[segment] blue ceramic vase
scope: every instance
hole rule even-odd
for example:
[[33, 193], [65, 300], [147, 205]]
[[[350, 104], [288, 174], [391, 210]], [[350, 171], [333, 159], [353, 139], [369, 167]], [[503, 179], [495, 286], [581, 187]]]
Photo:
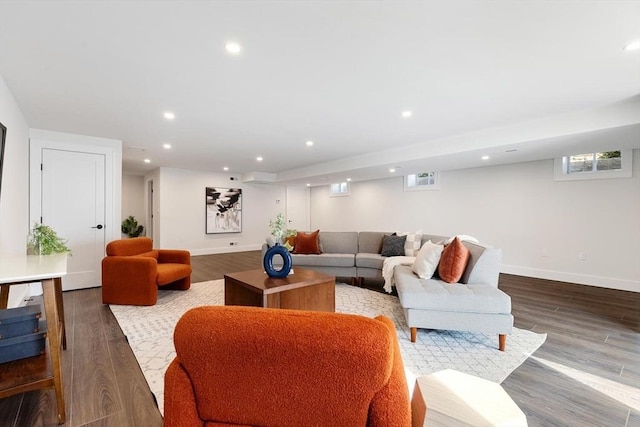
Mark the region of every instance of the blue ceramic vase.
[[[290, 273], [292, 266], [292, 258], [290, 252], [283, 246], [278, 243], [266, 250], [263, 260], [263, 266], [265, 271], [269, 277], [280, 278], [284, 278]], [[283, 260], [283, 266], [279, 271], [273, 266], [273, 257], [279, 254]]]

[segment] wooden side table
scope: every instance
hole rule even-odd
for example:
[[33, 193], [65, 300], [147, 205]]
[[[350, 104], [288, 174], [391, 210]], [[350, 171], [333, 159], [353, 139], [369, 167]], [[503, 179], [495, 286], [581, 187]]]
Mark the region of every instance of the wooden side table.
[[527, 427], [527, 420], [525, 415], [522, 411], [499, 384], [458, 371], [448, 369], [417, 378], [412, 400], [412, 427], [423, 426], [510, 426]]
[[335, 312], [335, 277], [318, 272], [299, 268], [295, 268], [291, 274], [284, 278], [271, 278], [261, 269], [228, 274], [224, 276], [225, 284], [225, 305], [236, 305], [318, 311]]
[[56, 396], [58, 415], [58, 423], [63, 424], [66, 420], [65, 404], [62, 378], [61, 347], [66, 348], [66, 330], [64, 322], [64, 312], [62, 294], [62, 277], [67, 273], [67, 261], [66, 254], [58, 255], [28, 256], [0, 258], [0, 309], [7, 308], [9, 289], [12, 285], [37, 282], [42, 282], [44, 308], [47, 321], [47, 351], [44, 355], [32, 357], [7, 363], [0, 364], [0, 399], [16, 394], [46, 388], [54, 388]]

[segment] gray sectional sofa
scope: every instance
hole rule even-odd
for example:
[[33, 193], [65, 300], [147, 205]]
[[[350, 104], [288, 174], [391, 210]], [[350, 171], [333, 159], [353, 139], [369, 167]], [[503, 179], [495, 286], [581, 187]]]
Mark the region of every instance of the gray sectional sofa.
[[[513, 324], [510, 296], [498, 289], [502, 253], [500, 249], [466, 241], [462, 242], [470, 253], [470, 259], [460, 281], [453, 284], [444, 282], [435, 275], [430, 279], [422, 279], [413, 273], [411, 266], [395, 266], [394, 279], [397, 293], [404, 311], [406, 320], [411, 332], [411, 342], [417, 341], [417, 328], [456, 330], [499, 334], [499, 350], [505, 350], [506, 335], [511, 332]], [[363, 279], [371, 279], [379, 284], [383, 283], [382, 270], [385, 258], [380, 253], [385, 232], [338, 232], [320, 231], [319, 236], [321, 255], [292, 254], [293, 268], [299, 267], [318, 271], [338, 277], [351, 279], [352, 283], [362, 284]], [[423, 235], [421, 245], [430, 240], [436, 242], [447, 240], [447, 236]]]

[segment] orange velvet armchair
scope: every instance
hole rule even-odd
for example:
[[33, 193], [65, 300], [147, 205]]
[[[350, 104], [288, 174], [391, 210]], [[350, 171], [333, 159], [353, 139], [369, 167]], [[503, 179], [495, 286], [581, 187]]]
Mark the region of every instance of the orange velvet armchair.
[[104, 304], [143, 305], [153, 305], [157, 302], [158, 288], [185, 290], [190, 289], [191, 277], [190, 252], [182, 250], [153, 249], [153, 243], [151, 239], [146, 237], [133, 238], [113, 241], [106, 246], [106, 256], [102, 261], [102, 300]]
[[345, 314], [233, 306], [206, 306], [191, 309], [179, 320], [174, 333], [174, 342], [177, 354], [165, 373], [164, 408], [164, 425], [170, 427], [203, 426], [386, 426], [401, 427], [411, 425], [410, 403], [405, 374], [394, 325], [388, 318], [381, 316], [375, 319]]

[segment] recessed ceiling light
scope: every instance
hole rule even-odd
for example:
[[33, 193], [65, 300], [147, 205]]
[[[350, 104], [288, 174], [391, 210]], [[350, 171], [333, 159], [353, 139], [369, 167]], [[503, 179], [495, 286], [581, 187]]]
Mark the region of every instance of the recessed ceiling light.
[[166, 112], [165, 111], [164, 116], [167, 120], [171, 120], [175, 119], [175, 114], [172, 112]]
[[624, 46], [624, 50], [631, 51], [640, 49], [640, 40], [636, 40], [627, 44]]
[[309, 187], [312, 185], [309, 183], [307, 183], [306, 186]]
[[263, 161], [263, 157], [260, 156], [255, 159], [259, 162]]
[[225, 44], [225, 48], [227, 52], [234, 55], [238, 55], [241, 51], [242, 49], [241, 45], [236, 42], [228, 42]]
[[171, 148], [171, 144], [167, 143], [163, 144], [163, 146], [165, 149], [169, 149]]
[[486, 160], [490, 159], [490, 156], [486, 155], [485, 155], [481, 157], [482, 160]]
[[412, 112], [407, 110], [408, 111], [403, 111], [402, 113], [402, 117], [404, 118], [408, 118], [412, 116]]
[[144, 159], [145, 164], [146, 163], [150, 163], [152, 161], [149, 159]]
[[223, 167], [224, 172], [225, 171], [228, 171], [229, 169], [229, 167], [225, 167], [227, 166]]
[[397, 170], [394, 168], [390, 168], [389, 171], [391, 173], [393, 173]]
[[347, 178], [346, 181], [349, 182], [351, 181], [351, 178]]
[[309, 140], [307, 141], [306, 142], [306, 146], [310, 147], [314, 145], [314, 142], [310, 140]]

